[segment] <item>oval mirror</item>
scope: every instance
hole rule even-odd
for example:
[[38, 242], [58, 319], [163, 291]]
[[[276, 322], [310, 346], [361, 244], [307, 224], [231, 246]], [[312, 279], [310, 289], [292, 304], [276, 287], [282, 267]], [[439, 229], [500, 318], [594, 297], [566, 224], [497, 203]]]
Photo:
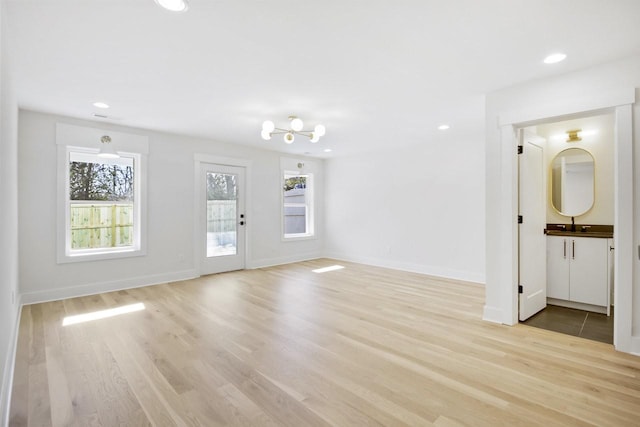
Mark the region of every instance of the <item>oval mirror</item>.
[[588, 151], [578, 148], [571, 148], [562, 151], [556, 155], [551, 164], [551, 198], [553, 207], [562, 215], [574, 217], [581, 215], [590, 210], [594, 203], [594, 194], [595, 190], [594, 181], [594, 159]]

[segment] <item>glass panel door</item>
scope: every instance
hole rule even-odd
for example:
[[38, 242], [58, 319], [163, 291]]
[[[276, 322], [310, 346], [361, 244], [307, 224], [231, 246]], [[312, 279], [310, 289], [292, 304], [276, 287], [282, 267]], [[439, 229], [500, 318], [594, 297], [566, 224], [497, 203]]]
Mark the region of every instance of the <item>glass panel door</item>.
[[245, 264], [245, 228], [246, 220], [244, 212], [244, 168], [231, 166], [202, 163], [200, 168], [199, 189], [200, 196], [198, 245], [201, 256], [201, 274], [208, 274], [243, 269]]

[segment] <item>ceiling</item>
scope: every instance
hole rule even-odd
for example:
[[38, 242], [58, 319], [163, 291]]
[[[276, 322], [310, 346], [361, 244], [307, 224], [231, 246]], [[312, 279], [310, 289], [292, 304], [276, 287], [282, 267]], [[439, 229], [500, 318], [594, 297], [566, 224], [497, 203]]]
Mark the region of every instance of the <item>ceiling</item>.
[[[484, 94], [514, 84], [576, 70], [640, 53], [640, 0], [395, 0], [313, 0], [191, 0], [187, 13], [172, 13], [158, 7], [153, 0], [5, 0], [6, 28], [12, 75], [20, 108], [94, 120], [93, 113], [108, 114], [106, 122], [320, 157], [333, 157], [398, 146], [447, 142], [450, 138], [467, 138], [484, 133]], [[316, 145], [301, 137], [288, 146], [278, 136], [267, 142], [260, 138], [261, 123], [268, 119], [283, 127], [292, 113], [302, 118], [309, 127], [322, 122], [328, 133]], [[546, 66], [541, 59], [557, 50], [568, 54], [566, 61]], [[111, 104], [109, 110], [98, 110], [91, 105], [97, 100]], [[436, 130], [444, 122], [452, 127], [445, 132]]]

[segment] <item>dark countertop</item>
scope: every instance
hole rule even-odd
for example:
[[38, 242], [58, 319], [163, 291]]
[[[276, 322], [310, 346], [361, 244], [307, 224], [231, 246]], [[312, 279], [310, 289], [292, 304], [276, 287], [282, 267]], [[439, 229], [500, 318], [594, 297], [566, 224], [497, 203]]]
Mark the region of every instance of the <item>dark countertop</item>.
[[613, 238], [613, 232], [605, 232], [591, 231], [583, 232], [579, 231], [571, 232], [573, 231], [552, 230], [548, 230], [546, 235], [553, 236], [564, 236], [579, 237], [602, 238]]
[[614, 229], [612, 225], [591, 224], [575, 224], [574, 226], [576, 231], [571, 231], [572, 225], [570, 224], [560, 224], [546, 223], [546, 234], [552, 236], [584, 237], [599, 238], [613, 238]]

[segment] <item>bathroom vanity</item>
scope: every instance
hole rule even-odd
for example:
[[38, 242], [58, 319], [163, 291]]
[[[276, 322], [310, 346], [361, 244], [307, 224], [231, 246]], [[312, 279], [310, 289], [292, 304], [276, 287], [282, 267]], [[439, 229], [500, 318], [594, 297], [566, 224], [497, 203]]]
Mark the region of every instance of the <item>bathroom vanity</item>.
[[611, 294], [613, 283], [613, 226], [600, 225], [578, 226], [578, 228], [587, 227], [589, 231], [572, 231], [560, 228], [568, 225], [552, 224], [547, 224], [547, 303], [601, 313], [610, 314]]

